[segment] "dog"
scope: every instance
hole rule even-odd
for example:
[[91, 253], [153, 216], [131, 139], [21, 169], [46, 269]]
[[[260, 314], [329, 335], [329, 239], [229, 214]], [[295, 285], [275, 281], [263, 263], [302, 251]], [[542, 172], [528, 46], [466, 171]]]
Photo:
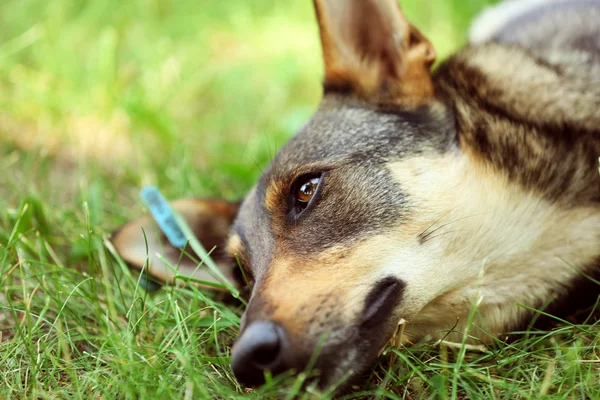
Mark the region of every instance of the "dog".
[[[590, 278], [600, 276], [600, 2], [588, 0], [506, 2], [481, 17], [471, 31], [471, 43], [431, 71], [437, 54], [428, 39], [406, 20], [396, 0], [314, 0], [325, 65], [323, 98], [313, 117], [280, 151], [242, 202], [201, 199], [182, 199], [172, 203], [207, 249], [215, 247], [214, 261], [233, 284], [243, 287], [242, 273], [252, 281], [252, 291], [232, 353], [232, 370], [239, 381], [248, 387], [262, 384], [265, 372], [303, 371], [314, 354], [321, 387], [352, 380], [368, 369], [392, 337], [403, 343], [438, 340], [490, 343], [508, 332], [527, 327], [539, 308], [558, 315], [594, 302], [600, 291]], [[148, 216], [126, 224], [112, 239], [123, 260], [138, 268], [145, 266], [158, 281], [174, 281], [175, 273], [164, 261], [178, 267], [178, 274], [209, 282], [220, 281], [196, 259], [169, 245]]]

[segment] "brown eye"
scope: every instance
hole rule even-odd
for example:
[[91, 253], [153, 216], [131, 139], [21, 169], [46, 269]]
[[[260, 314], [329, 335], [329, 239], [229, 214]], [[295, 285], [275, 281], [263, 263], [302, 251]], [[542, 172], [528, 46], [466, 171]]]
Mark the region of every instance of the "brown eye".
[[313, 176], [301, 179], [300, 179], [297, 185], [294, 194], [294, 200], [295, 205], [300, 211], [306, 208], [315, 195], [317, 191], [321, 178], [320, 176]]
[[297, 197], [298, 201], [308, 203], [313, 197], [316, 191], [319, 181], [319, 177], [314, 177], [303, 183], [299, 188], [297, 193]]

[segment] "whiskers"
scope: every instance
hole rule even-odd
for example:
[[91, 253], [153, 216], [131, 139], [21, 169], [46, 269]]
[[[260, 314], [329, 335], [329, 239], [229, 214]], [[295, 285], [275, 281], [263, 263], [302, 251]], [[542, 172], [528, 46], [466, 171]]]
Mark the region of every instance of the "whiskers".
[[446, 235], [451, 233], [462, 232], [469, 232], [465, 229], [461, 229], [446, 231], [441, 231], [442, 229], [447, 227], [460, 221], [479, 216], [487, 214], [485, 212], [469, 215], [457, 218], [437, 226], [436, 225], [449, 215], [455, 210], [452, 210], [445, 214], [437, 220], [435, 221], [423, 231], [417, 235], [418, 240], [421, 245], [441, 236]]

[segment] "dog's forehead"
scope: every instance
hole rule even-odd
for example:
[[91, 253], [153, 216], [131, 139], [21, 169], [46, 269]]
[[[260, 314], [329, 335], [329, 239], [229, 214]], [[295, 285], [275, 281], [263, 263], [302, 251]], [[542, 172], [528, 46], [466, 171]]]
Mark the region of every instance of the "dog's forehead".
[[414, 110], [405, 110], [368, 104], [359, 100], [330, 93], [324, 97], [319, 107], [311, 119], [280, 151], [265, 174], [267, 181], [272, 173], [278, 177], [303, 166], [312, 164], [337, 166], [349, 163], [381, 163], [400, 157], [436, 137], [436, 128], [431, 126], [436, 119], [429, 106]]

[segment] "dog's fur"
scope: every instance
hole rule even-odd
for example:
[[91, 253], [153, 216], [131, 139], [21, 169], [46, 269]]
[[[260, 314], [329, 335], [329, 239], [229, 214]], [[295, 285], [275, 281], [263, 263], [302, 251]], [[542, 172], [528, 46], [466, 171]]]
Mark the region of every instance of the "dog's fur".
[[[600, 276], [600, 1], [535, 2], [522, 13], [498, 12], [497, 22], [475, 24], [471, 45], [440, 65], [432, 76], [428, 71], [436, 55], [430, 42], [405, 20], [393, 0], [315, 0], [326, 66], [324, 99], [310, 122], [284, 146], [241, 205], [233, 204], [210, 213], [199, 212], [203, 227], [195, 229], [201, 238], [212, 235], [210, 223], [228, 221], [236, 214], [226, 245], [229, 256], [238, 258], [255, 283], [240, 332], [257, 320], [273, 320], [284, 328], [289, 344], [283, 357], [287, 368], [302, 369], [321, 339], [325, 338], [317, 363], [323, 384], [333, 383], [347, 373], [353, 376], [368, 367], [395, 331], [400, 318], [407, 321], [403, 340], [414, 342], [425, 338], [461, 341], [471, 309], [478, 307], [469, 339], [488, 343], [498, 336], [526, 325], [532, 316], [531, 307], [558, 312], [596, 299], [600, 288], [585, 276]], [[124, 259], [140, 267], [146, 257], [139, 221], [134, 221], [113, 238]], [[318, 192], [304, 212], [293, 211], [293, 188], [303, 176], [321, 176]], [[160, 235], [147, 231], [150, 247], [150, 272], [164, 279], [166, 267], [152, 255], [160, 250]], [[189, 214], [191, 203], [179, 208]], [[234, 264], [221, 263], [230, 273]]]

